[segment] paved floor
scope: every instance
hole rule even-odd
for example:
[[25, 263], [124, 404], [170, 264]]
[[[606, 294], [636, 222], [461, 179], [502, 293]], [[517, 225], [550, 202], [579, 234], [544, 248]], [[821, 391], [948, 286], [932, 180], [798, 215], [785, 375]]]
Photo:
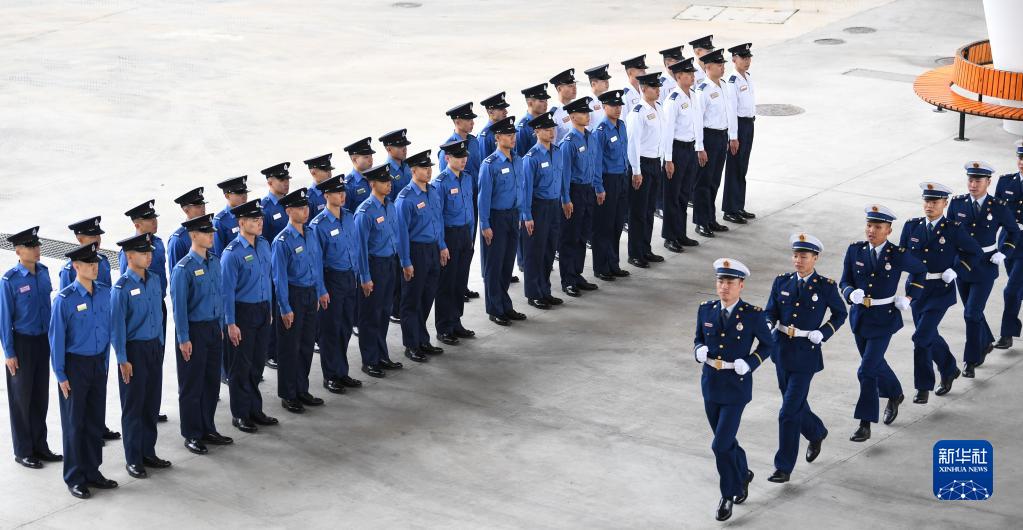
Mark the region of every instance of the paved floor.
[[[862, 204], [880, 200], [908, 218], [919, 214], [917, 182], [929, 177], [963, 190], [962, 162], [980, 157], [1009, 172], [1013, 139], [991, 121], [969, 118], [966, 143], [952, 142], [956, 116], [933, 113], [913, 95], [909, 81], [959, 46], [986, 35], [980, 2], [909, 0], [893, 2], [761, 2], [753, 5], [802, 7], [785, 25], [671, 20], [685, 5], [603, 1], [553, 6], [532, 0], [498, 8], [465, 1], [425, 2], [422, 8], [402, 9], [383, 3], [344, 6], [308, 0], [280, 4], [267, 2], [157, 2], [21, 3], [1, 8], [8, 23], [0, 36], [1, 232], [41, 223], [43, 235], [65, 240], [67, 222], [102, 213], [110, 245], [131, 230], [119, 212], [150, 197], [158, 198], [164, 235], [180, 220], [169, 199], [190, 187], [319, 154], [398, 127], [409, 127], [414, 149], [435, 147], [448, 133], [443, 109], [508, 89], [515, 113], [522, 106], [517, 91], [569, 66], [583, 69], [714, 32], [720, 45], [753, 40], [760, 102], [798, 105], [803, 115], [759, 118], [748, 204], [760, 220], [549, 313], [528, 309], [517, 286], [514, 300], [530, 319], [507, 330], [486, 323], [481, 300], [468, 305], [468, 323], [480, 336], [426, 365], [416, 365], [296, 418], [275, 406], [273, 373], [263, 388], [269, 411], [282, 418], [282, 426], [246, 436], [231, 428], [225, 402], [217, 422], [237, 443], [199, 458], [183, 450], [177, 431], [173, 362], [168, 362], [164, 406], [172, 421], [162, 426], [158, 452], [175, 466], [144, 481], [127, 478], [119, 443], [108, 444], [103, 471], [123, 485], [83, 502], [66, 495], [57, 466], [30, 472], [9, 461], [0, 476], [0, 527], [183, 527], [546, 527], [647, 528], [712, 527], [717, 481], [700, 395], [698, 366], [690, 361], [694, 308], [713, 294], [710, 261], [725, 255], [744, 260], [754, 270], [744, 298], [762, 304], [774, 274], [788, 270], [787, 234], [810, 229], [827, 244], [820, 271], [837, 279], [845, 244], [862, 237]], [[992, 354], [973, 381], [958, 380], [952, 393], [923, 407], [907, 403], [894, 426], [878, 426], [868, 444], [850, 443], [858, 357], [846, 328], [826, 345], [826, 369], [818, 376], [810, 399], [832, 433], [818, 462], [798, 464], [790, 484], [767, 484], [776, 447], [778, 394], [771, 365], [756, 374], [755, 399], [746, 410], [740, 438], [758, 479], [728, 525], [764, 527], [1012, 527], [1021, 524], [1021, 416], [1017, 377], [1023, 377], [1020, 350]], [[997, 453], [996, 492], [986, 503], [939, 503], [931, 497], [931, 448], [936, 439], [990, 439]], [[887, 356], [907, 388], [912, 384], [909, 329], [898, 333]], [[962, 311], [951, 309], [942, 328], [955, 352], [963, 347]], [[59, 418], [54, 400], [49, 417], [51, 446], [59, 448]], [[107, 422], [117, 425], [116, 385], [111, 377]], [[989, 320], [1000, 316], [1002, 277], [988, 307]], [[870, 35], [843, 32], [851, 25], [877, 28]], [[843, 38], [843, 45], [815, 45], [820, 38]], [[0, 428], [0, 447], [9, 447], [9, 431]], [[391, 345], [397, 359], [399, 335], [392, 329]]]

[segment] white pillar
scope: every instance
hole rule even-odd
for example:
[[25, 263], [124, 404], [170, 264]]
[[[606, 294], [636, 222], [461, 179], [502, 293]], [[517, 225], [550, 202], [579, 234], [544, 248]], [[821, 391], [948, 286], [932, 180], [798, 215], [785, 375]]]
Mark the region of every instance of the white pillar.
[[[987, 28], [990, 41], [994, 68], [1001, 70], [1017, 72], [1023, 72], [1023, 33], [1018, 26], [1023, 19], [1023, 3], [1019, 0], [983, 0]], [[1019, 136], [1023, 136], [1023, 122], [1003, 120], [1003, 127], [1006, 131]], [[991, 101], [1015, 107], [1023, 107], [1023, 101], [997, 100], [993, 97]]]

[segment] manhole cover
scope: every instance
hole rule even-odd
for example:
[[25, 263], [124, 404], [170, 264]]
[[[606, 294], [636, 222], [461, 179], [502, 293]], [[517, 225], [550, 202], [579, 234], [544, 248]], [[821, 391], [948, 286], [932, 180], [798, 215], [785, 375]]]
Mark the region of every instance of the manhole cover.
[[819, 39], [814, 40], [814, 43], [822, 45], [837, 45], [846, 43], [843, 39], [832, 38], [825, 38]]
[[760, 116], [790, 116], [800, 114], [805, 112], [805, 109], [798, 106], [786, 104], [758, 104], [756, 107], [756, 114]]
[[422, 6], [422, 4], [417, 2], [397, 2], [392, 4], [393, 7], [404, 8], [417, 8]]
[[864, 34], [873, 33], [877, 31], [875, 28], [862, 26], [856, 26], [852, 27], [848, 27], [843, 29], [846, 33], [855, 34]]
[[940, 57], [936, 59], [935, 58], [934, 62], [939, 65], [950, 65], [954, 63], [954, 58], [952, 57]]

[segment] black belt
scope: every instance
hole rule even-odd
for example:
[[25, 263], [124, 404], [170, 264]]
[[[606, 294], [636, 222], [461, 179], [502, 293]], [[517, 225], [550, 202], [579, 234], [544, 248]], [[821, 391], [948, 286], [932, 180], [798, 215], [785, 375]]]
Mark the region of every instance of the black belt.
[[755, 121], [756, 117], [755, 116], [751, 117], [745, 117], [739, 116], [738, 119], [740, 120], [744, 120]]
[[641, 162], [645, 160], [645, 161], [652, 162], [659, 162], [661, 158], [655, 157], [649, 157], [641, 156]]
[[704, 133], [706, 134], [709, 132], [719, 134], [725, 134], [727, 133], [727, 129], [717, 129], [706, 127], [704, 129]]
[[695, 140], [691, 141], [686, 141], [675, 139], [674, 144], [680, 145], [684, 147], [695, 147]]

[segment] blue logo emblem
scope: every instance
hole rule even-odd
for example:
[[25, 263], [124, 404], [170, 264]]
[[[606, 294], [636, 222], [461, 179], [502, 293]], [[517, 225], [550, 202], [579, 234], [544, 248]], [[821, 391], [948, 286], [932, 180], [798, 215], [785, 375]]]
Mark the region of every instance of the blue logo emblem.
[[985, 500], [993, 496], [993, 482], [994, 459], [992, 444], [985, 440], [939, 440], [933, 446], [933, 492], [938, 500]]

